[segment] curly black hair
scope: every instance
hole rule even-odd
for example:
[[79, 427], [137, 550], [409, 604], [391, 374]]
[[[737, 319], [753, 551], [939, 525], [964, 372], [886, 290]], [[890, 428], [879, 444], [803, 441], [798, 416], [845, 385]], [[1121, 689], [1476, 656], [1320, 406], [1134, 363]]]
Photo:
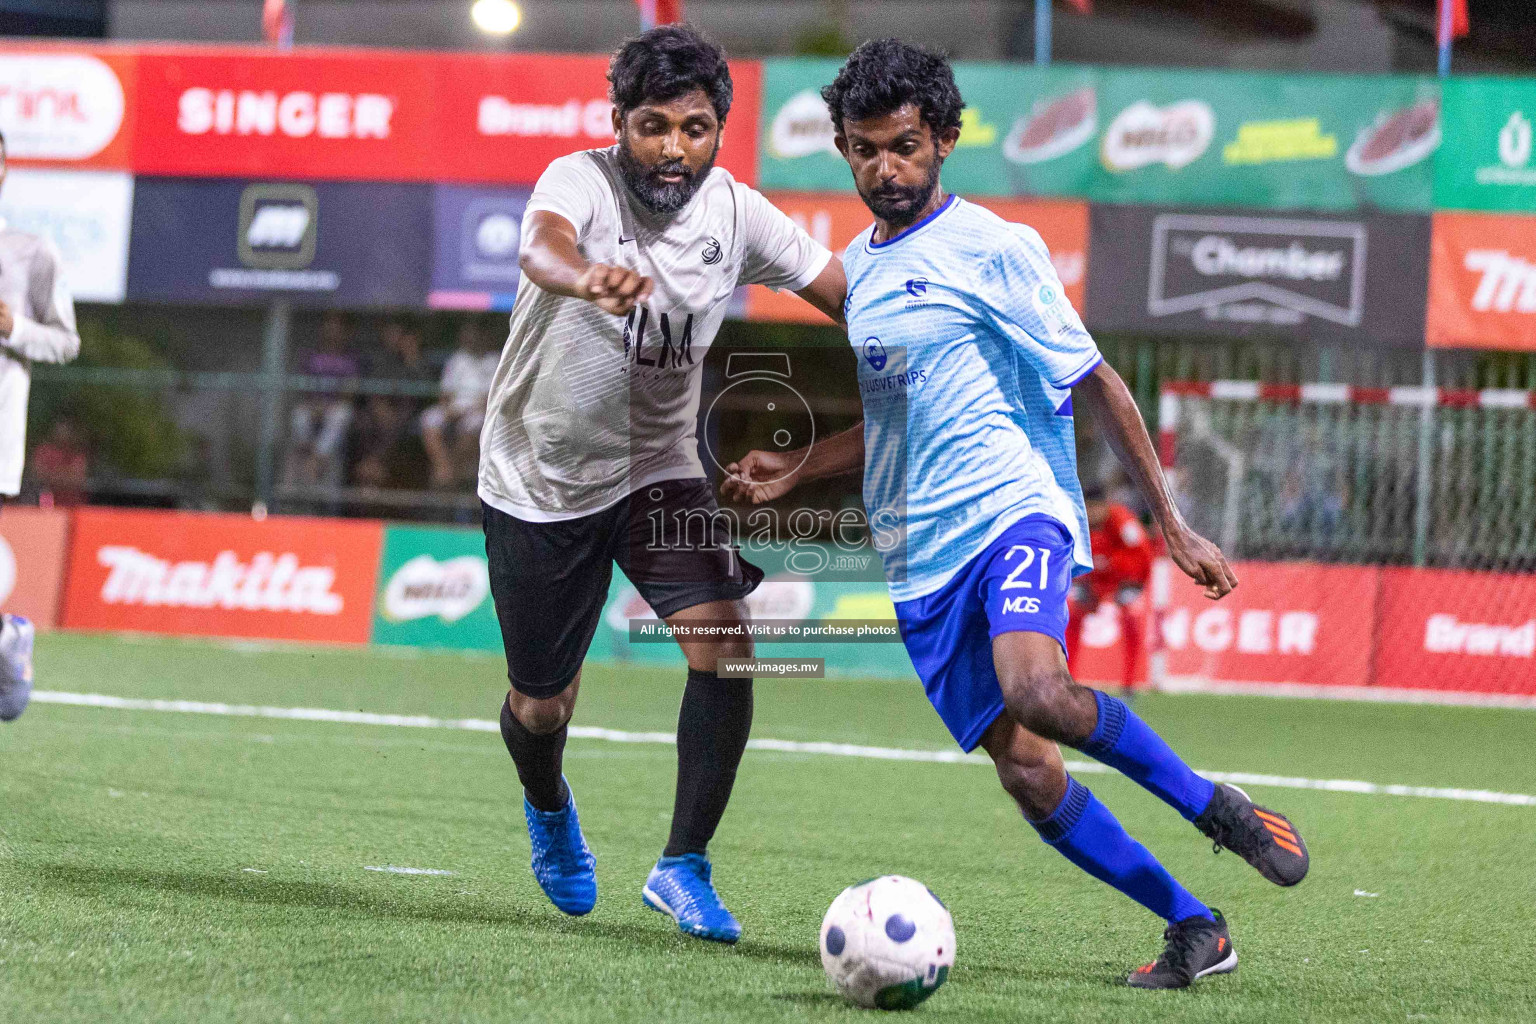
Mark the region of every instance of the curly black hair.
[[720, 122], [724, 124], [732, 103], [734, 87], [724, 51], [690, 25], [659, 26], [625, 42], [612, 57], [608, 75], [610, 99], [622, 116], [644, 103], [671, 100], [695, 89], [702, 89], [708, 96]]
[[910, 102], [916, 106], [936, 137], [960, 127], [963, 102], [948, 58], [941, 54], [891, 38], [865, 41], [848, 58], [832, 83], [820, 91], [837, 133], [843, 134], [845, 120], [863, 120], [891, 113]]

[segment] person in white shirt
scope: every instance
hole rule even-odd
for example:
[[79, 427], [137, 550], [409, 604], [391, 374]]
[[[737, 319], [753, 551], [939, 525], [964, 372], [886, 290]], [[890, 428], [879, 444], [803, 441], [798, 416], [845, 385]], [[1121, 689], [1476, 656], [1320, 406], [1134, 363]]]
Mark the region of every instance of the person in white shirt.
[[460, 467], [473, 460], [480, 431], [485, 419], [487, 398], [501, 355], [475, 318], [468, 318], [459, 327], [456, 349], [446, 362], [441, 376], [439, 400], [421, 414], [422, 440], [429, 459], [432, 486], [442, 488], [455, 487], [461, 480]]
[[665, 26], [624, 43], [609, 66], [616, 145], [553, 160], [536, 185], [523, 220], [518, 291], [481, 435], [479, 477], [491, 586], [505, 645], [511, 686], [501, 714], [502, 734], [522, 781], [535, 877], [556, 907], [573, 916], [590, 912], [597, 896], [593, 864], [561, 766], [567, 724], [576, 703], [581, 665], [597, 627], [616, 561], [658, 617], [674, 626], [705, 623], [730, 631], [707, 639], [678, 639], [690, 667], [678, 723], [678, 780], [670, 838], [641, 892], [647, 905], [672, 917], [685, 935], [735, 943], [741, 928], [714, 890], [706, 851], [729, 797], [752, 723], [752, 680], [718, 677], [717, 659], [751, 657], [744, 598], [762, 579], [762, 571], [739, 557], [698, 457], [696, 434], [703, 362], [736, 288], [751, 282], [794, 291], [839, 320], [846, 287], [840, 263], [761, 195], [714, 164], [732, 99], [731, 75], [721, 50], [687, 26]]
[[[80, 342], [75, 323], [72, 300], [64, 281], [59, 257], [50, 240], [12, 229], [0, 218], [0, 502], [19, 493], [25, 454], [27, 410], [30, 387], [30, 367], [33, 362], [67, 363], [78, 354]], [[32, 624], [23, 617], [6, 614], [0, 624], [0, 722], [16, 719], [25, 708], [32, 692]], [[0, 134], [0, 188], [4, 182], [6, 170], [4, 137]]]

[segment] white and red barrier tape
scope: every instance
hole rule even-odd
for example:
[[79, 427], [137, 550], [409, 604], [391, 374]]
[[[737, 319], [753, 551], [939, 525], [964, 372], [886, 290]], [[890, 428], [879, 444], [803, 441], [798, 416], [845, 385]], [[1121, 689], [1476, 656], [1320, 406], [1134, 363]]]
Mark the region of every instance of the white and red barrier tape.
[[1250, 381], [1225, 380], [1205, 382], [1167, 382], [1162, 386], [1159, 410], [1159, 445], [1164, 465], [1172, 465], [1180, 398], [1203, 398], [1234, 401], [1256, 401], [1276, 403], [1385, 405], [1424, 407], [1498, 409], [1536, 409], [1536, 391], [1509, 389], [1472, 389], [1405, 387], [1376, 388], [1339, 384], [1273, 384]]

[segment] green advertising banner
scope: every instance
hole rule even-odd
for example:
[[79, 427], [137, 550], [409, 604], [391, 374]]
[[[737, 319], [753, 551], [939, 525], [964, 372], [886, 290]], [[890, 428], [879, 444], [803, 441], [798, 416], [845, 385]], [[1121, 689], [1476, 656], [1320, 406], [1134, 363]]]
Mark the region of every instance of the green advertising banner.
[[[481, 530], [388, 525], [385, 532], [371, 641], [376, 644], [464, 650], [502, 651], [502, 641], [491, 595]], [[748, 602], [755, 619], [811, 623], [825, 621], [894, 621], [894, 609], [879, 573], [878, 556], [868, 549], [850, 555], [824, 545], [803, 543], [793, 548], [753, 546], [745, 555], [769, 575]], [[665, 638], [647, 642], [630, 641], [630, 620], [654, 620], [653, 614], [622, 574], [615, 571], [600, 624], [587, 655], [593, 661], [634, 661], [658, 664], [684, 664], [677, 643]], [[824, 658], [829, 675], [909, 678], [912, 669], [900, 641], [850, 641], [757, 644], [761, 656]], [[867, 581], [849, 582], [845, 571], [836, 582], [816, 578], [815, 565], [850, 557], [864, 560]], [[791, 573], [789, 561], [798, 551], [801, 567], [811, 566], [809, 573]]]
[[[1066, 66], [1043, 69], [1007, 65], [957, 64], [956, 78], [967, 104], [959, 145], [945, 167], [945, 184], [958, 193], [982, 196], [1051, 196], [1130, 204], [1235, 206], [1280, 209], [1428, 211], [1433, 189], [1432, 155], [1441, 142], [1439, 84], [1431, 79], [1403, 76], [1282, 75], [1195, 71], [1125, 71]], [[836, 60], [770, 60], [765, 65], [760, 181], [765, 189], [851, 192], [851, 176], [833, 144], [831, 124], [818, 92], [840, 66]]]
[[1089, 193], [1094, 200], [1113, 203], [1227, 205], [1278, 209], [1427, 211], [1431, 205], [1432, 156], [1440, 142], [1438, 83], [1431, 80], [1400, 76], [1341, 76], [1129, 71], [1105, 74], [1100, 94], [1102, 125], [1099, 142], [1099, 166]]
[[[1099, 73], [1093, 68], [1066, 66], [1042, 69], [996, 64], [956, 64], [956, 80], [966, 101], [960, 139], [945, 168], [946, 186], [964, 194], [1000, 196], [1025, 195], [1084, 196], [1095, 164], [1091, 142], [1096, 132], [1095, 85]], [[760, 183], [762, 189], [825, 192], [854, 192], [850, 169], [834, 147], [832, 126], [819, 90], [833, 79], [842, 62], [822, 59], [790, 59], [765, 61]]]
[[371, 641], [377, 644], [473, 650], [502, 650], [502, 642], [490, 593], [483, 535], [480, 530], [386, 525]]
[[1533, 124], [1536, 120], [1536, 80], [1472, 78], [1449, 80], [1444, 89], [1446, 143], [1435, 161], [1434, 196], [1436, 208], [1454, 210], [1536, 212], [1536, 163], [1533, 159]]

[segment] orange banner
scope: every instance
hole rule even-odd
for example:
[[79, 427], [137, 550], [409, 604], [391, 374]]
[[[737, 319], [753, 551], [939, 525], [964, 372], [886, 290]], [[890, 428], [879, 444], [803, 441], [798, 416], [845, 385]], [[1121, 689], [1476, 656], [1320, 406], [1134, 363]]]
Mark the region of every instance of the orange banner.
[[[1028, 225], [1038, 231], [1049, 249], [1069, 300], [1081, 312], [1083, 305], [1089, 238], [1088, 204], [1079, 202], [980, 197], [969, 199], [1009, 221]], [[872, 216], [858, 195], [818, 193], [766, 193], [768, 199], [824, 245], [840, 255], [847, 245], [872, 222]], [[748, 319], [827, 324], [826, 317], [795, 295], [758, 286], [749, 290]]]
[[1433, 220], [1427, 330], [1430, 347], [1536, 351], [1536, 217], [1472, 213], [1436, 213]]
[[86, 509], [76, 511], [63, 620], [67, 627], [361, 644], [368, 640], [382, 537], [382, 523], [276, 516], [259, 522], [246, 516]]
[[0, 511], [0, 611], [27, 617], [39, 628], [51, 628], [57, 623], [60, 594], [63, 581], [70, 516], [64, 510], [9, 506]]

